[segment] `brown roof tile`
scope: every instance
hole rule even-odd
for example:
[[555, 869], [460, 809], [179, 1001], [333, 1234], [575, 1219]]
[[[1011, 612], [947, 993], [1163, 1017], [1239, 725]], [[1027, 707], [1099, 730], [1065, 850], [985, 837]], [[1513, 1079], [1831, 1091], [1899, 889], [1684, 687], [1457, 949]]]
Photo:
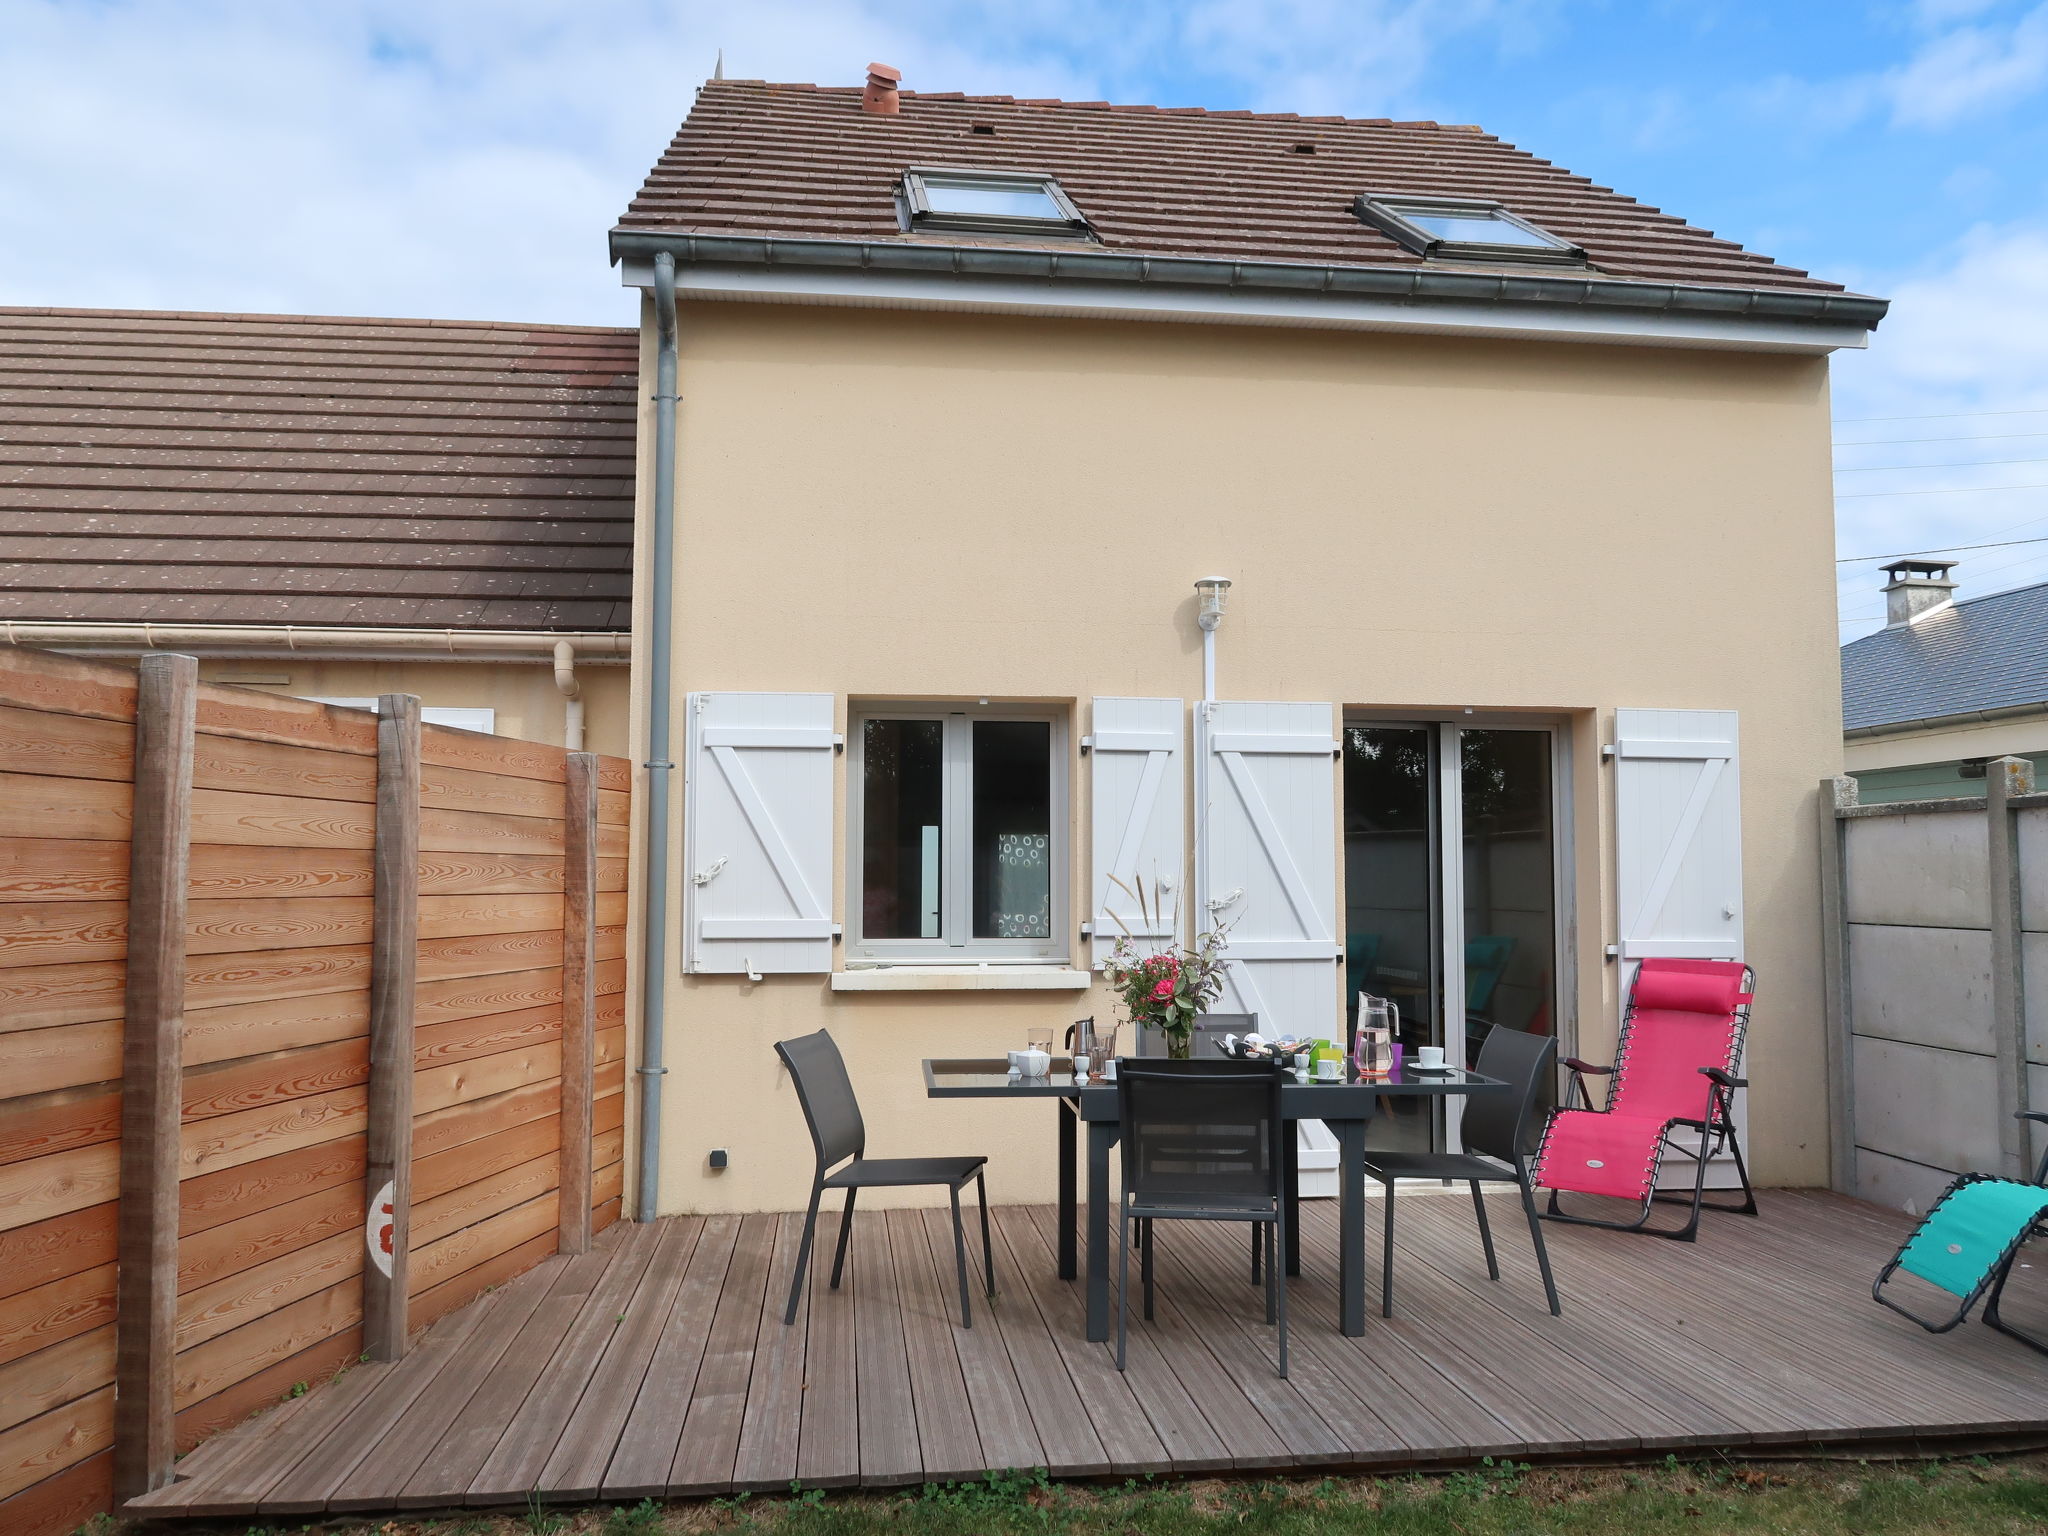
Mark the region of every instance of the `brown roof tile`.
[[598, 630], [629, 627], [637, 332], [621, 329], [310, 317], [0, 308], [0, 619]]
[[892, 194], [903, 171], [918, 164], [1054, 173], [1088, 219], [1103, 248], [1125, 254], [1410, 269], [1423, 260], [1355, 217], [1352, 202], [1363, 191], [1485, 196], [1584, 248], [1596, 272], [1625, 280], [1828, 293], [1841, 287], [1770, 260], [1466, 126], [1354, 119], [902, 92], [900, 114], [885, 116], [860, 111], [860, 89], [716, 79], [705, 84], [684, 124], [619, 222], [624, 229], [679, 233], [925, 242], [900, 230]]

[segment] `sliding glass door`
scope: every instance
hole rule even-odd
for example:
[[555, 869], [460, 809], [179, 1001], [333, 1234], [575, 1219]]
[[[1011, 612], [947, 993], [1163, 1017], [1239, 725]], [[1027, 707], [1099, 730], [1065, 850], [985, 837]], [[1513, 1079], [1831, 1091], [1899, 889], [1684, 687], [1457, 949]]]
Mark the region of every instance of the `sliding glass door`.
[[[1555, 1032], [1559, 922], [1556, 734], [1548, 728], [1447, 721], [1348, 721], [1344, 741], [1346, 1014], [1354, 1021], [1360, 993], [1391, 999], [1399, 1013], [1401, 1042], [1410, 1053], [1427, 1044], [1470, 1064], [1494, 1024], [1539, 1033]], [[1413, 1105], [1376, 1121], [1370, 1139], [1376, 1145], [1420, 1150], [1447, 1145], [1456, 1134], [1433, 1109]]]

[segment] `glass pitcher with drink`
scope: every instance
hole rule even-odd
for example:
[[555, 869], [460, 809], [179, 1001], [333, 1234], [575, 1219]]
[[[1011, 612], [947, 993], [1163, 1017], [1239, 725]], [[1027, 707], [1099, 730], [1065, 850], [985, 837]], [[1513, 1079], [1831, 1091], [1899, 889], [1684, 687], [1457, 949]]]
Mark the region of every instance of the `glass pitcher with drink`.
[[1377, 998], [1360, 993], [1354, 1053], [1354, 1059], [1358, 1076], [1366, 1078], [1386, 1078], [1394, 1068], [1394, 1045], [1398, 1020], [1394, 1003], [1389, 999]]

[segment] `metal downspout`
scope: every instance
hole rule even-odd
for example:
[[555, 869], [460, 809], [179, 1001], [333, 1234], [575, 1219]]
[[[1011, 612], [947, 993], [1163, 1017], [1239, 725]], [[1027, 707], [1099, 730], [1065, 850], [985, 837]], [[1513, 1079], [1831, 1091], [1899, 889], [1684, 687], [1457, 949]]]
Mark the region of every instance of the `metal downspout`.
[[665, 988], [667, 964], [671, 752], [672, 620], [677, 385], [678, 380], [676, 282], [673, 255], [659, 252], [654, 263], [655, 312], [658, 342], [655, 404], [652, 560], [648, 624], [648, 719], [645, 836], [645, 900], [641, 978], [641, 1023], [638, 1181], [635, 1216], [645, 1222], [658, 1216], [664, 1064]]

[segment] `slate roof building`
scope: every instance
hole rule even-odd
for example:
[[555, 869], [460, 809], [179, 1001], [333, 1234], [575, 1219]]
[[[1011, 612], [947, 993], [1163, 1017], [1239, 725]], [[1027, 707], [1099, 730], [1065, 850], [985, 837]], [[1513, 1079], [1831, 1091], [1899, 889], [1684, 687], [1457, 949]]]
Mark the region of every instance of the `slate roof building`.
[[1887, 624], [1841, 648], [1846, 765], [1866, 802], [1984, 795], [1986, 762], [1994, 756], [2019, 755], [2048, 771], [2048, 582], [1963, 600], [1955, 599], [1954, 561], [1912, 559], [1886, 565]]
[[[439, 719], [559, 741], [573, 711], [551, 678], [558, 645], [569, 644], [568, 686], [581, 695], [577, 662], [623, 662], [629, 624], [638, 337], [632, 330], [328, 317], [0, 308], [0, 636], [27, 643], [122, 655], [147, 648], [198, 651], [210, 677], [286, 679], [255, 684], [324, 698], [418, 691]], [[594, 687], [618, 693], [604, 733], [624, 744], [623, 675]]]

